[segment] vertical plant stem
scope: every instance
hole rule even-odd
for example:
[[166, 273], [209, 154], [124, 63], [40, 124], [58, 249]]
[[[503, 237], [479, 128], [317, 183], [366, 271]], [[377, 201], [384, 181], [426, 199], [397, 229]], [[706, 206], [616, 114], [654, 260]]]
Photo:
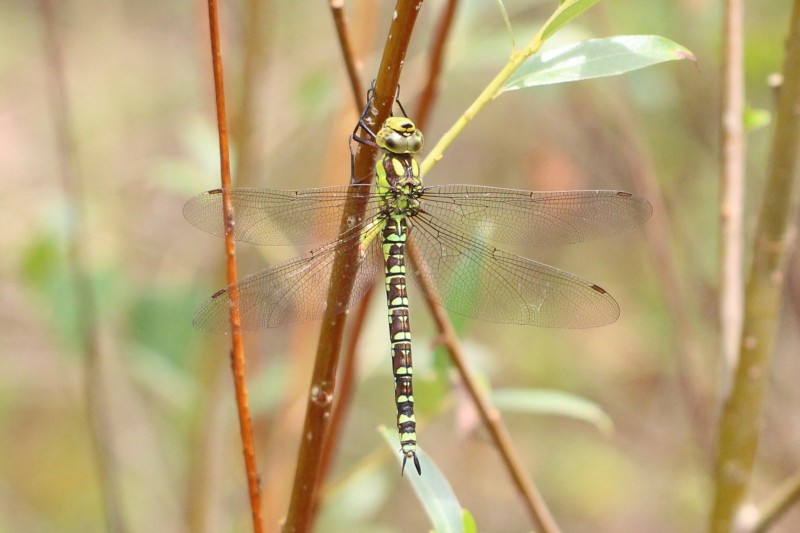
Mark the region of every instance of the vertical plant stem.
[[744, 9], [743, 0], [726, 0], [724, 12], [725, 19], [723, 41], [722, 103], [720, 127], [721, 135], [720, 263], [720, 298], [719, 303], [720, 341], [722, 372], [722, 397], [727, 396], [738, 355], [738, 347], [742, 325], [744, 279], [743, 266], [743, 228], [744, 206], [745, 138], [743, 119], [744, 109], [743, 40]]
[[754, 242], [753, 261], [745, 292], [744, 324], [739, 350], [739, 362], [730, 396], [724, 404], [718, 431], [715, 483], [716, 491], [709, 530], [716, 533], [727, 533], [736, 526], [736, 515], [747, 494], [758, 442], [759, 422], [766, 386], [770, 373], [785, 266], [794, 236], [791, 226], [797, 210], [799, 188], [796, 183], [798, 143], [800, 139], [800, 57], [800, 0], [793, 0], [783, 73], [784, 79], [779, 95], [765, 191], [763, 198]]
[[[352, 400], [356, 366], [355, 355], [357, 345], [366, 317], [373, 288], [371, 286], [356, 307], [349, 329], [349, 337], [345, 345], [342, 356], [343, 366], [339, 376], [339, 390], [334, 401], [320, 461], [318, 480], [319, 485], [327, 478], [333, 458], [340, 442], [347, 413]], [[354, 51], [342, 0], [330, 0], [329, 3], [341, 51], [346, 67], [357, 117], [361, 114], [366, 96], [357, 66], [358, 61]], [[316, 516], [320, 503], [320, 491], [315, 494], [311, 514]]]
[[422, 91], [415, 118], [417, 126], [424, 131], [433, 105], [438, 92], [439, 82], [446, 44], [452, 26], [459, 0], [449, 0], [436, 26], [431, 47], [431, 51], [428, 60], [428, 72], [426, 84]]
[[[315, 517], [313, 510], [319, 483], [322, 452], [330, 419], [337, 367], [347, 314], [335, 314], [333, 302], [347, 300], [351, 292], [357, 266], [354, 249], [353, 254], [343, 254], [337, 257], [332, 268], [332, 281], [327, 310], [322, 322], [322, 328], [311, 383], [291, 502], [285, 528], [286, 532], [301, 532], [310, 531]], [[392, 106], [407, 49], [422, 2], [401, 1], [397, 2], [375, 86], [375, 98], [372, 103], [374, 112], [367, 113], [365, 119], [372, 129], [388, 116]], [[359, 144], [354, 163], [354, 176], [372, 176], [371, 168], [374, 160], [374, 150], [366, 150]], [[354, 216], [363, 216], [364, 205], [356, 200], [346, 205], [340, 227], [342, 232], [348, 228], [348, 218]]]
[[260, 506], [260, 487], [245, 377], [245, 358], [240, 325], [235, 248], [233, 236], [234, 222], [232, 205], [230, 199], [231, 178], [224, 88], [217, 1], [208, 0], [208, 8], [211, 46], [220, 152], [221, 182], [223, 193], [223, 214], [225, 229], [225, 247], [227, 262], [227, 280], [231, 304], [230, 315], [232, 348], [231, 353], [231, 362], [237, 405], [254, 532], [263, 532], [263, 523]]
[[78, 166], [72, 117], [63, 62], [61, 55], [64, 45], [53, 4], [50, 0], [40, 0], [40, 9], [44, 25], [44, 43], [47, 62], [48, 86], [58, 145], [59, 168], [63, 191], [73, 225], [67, 236], [67, 266], [70, 275], [80, 347], [84, 360], [84, 382], [83, 386], [94, 457], [99, 475], [100, 487], [107, 530], [118, 533], [128, 530], [123, 515], [120, 482], [114, 454], [111, 417], [107, 407], [100, 349], [98, 341], [96, 303], [87, 261], [88, 252], [86, 211], [87, 201]]
[[[220, 432], [223, 419], [218, 413], [220, 409], [220, 399], [224, 392], [220, 386], [225, 359], [219, 357], [219, 350], [215, 343], [210, 343], [198, 354], [195, 375], [197, 382], [194, 414], [189, 431], [190, 450], [187, 465], [187, 479], [186, 502], [183, 507], [187, 530], [196, 533], [210, 531], [209, 519], [215, 494], [214, 480], [212, 471], [216, 463], [213, 453], [214, 440]], [[241, 46], [243, 50], [243, 62], [240, 83], [241, 93], [231, 114], [230, 139], [236, 148], [233, 181], [237, 187], [248, 187], [247, 183], [259, 175], [257, 152], [261, 147], [254, 144], [254, 132], [258, 120], [263, 119], [263, 113], [259, 113], [257, 88], [265, 70], [270, 24], [267, 14], [271, 4], [270, 0], [246, 0], [243, 10], [244, 31], [241, 36]], [[218, 269], [214, 268], [213, 279], [222, 276], [225, 266], [221, 262]], [[262, 485], [261, 492], [266, 492]]]
[[[354, 392], [354, 382], [356, 378], [356, 349], [366, 319], [373, 288], [370, 288], [359, 303], [353, 315], [341, 359], [343, 364], [339, 376], [339, 382], [335, 400], [331, 413], [330, 422], [323, 447], [320, 462], [320, 483], [327, 478], [333, 458], [342, 439], [344, 426], [347, 413], [351, 404]], [[314, 503], [313, 514], [316, 514], [321, 502], [321, 492], [317, 492]]]
[[357, 59], [353, 50], [352, 42], [348, 29], [347, 20], [344, 11], [344, 7], [343, 0], [329, 0], [329, 3], [341, 50], [345, 64], [357, 113], [361, 114], [364, 95], [363, 83], [360, 78]]

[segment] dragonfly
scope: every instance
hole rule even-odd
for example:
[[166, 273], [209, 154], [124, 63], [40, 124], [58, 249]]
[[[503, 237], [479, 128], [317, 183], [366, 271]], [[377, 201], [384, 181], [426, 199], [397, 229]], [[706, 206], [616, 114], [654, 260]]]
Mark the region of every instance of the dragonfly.
[[[614, 322], [619, 316], [619, 306], [604, 288], [567, 272], [496, 248], [494, 243], [540, 247], [562, 245], [611, 236], [645, 223], [653, 209], [643, 197], [617, 190], [530, 191], [474, 185], [423, 185], [417, 155], [423, 148], [423, 134], [407, 116], [390, 116], [375, 134], [365, 124], [366, 110], [357, 126], [369, 137], [352, 139], [378, 148], [374, 183], [296, 190], [230, 189], [235, 221], [233, 235], [236, 240], [261, 245], [318, 244], [305, 254], [241, 279], [237, 284], [242, 330], [260, 330], [320, 319], [330, 305], [334, 314], [344, 313], [360, 300], [382, 273], [386, 294], [402, 471], [410, 459], [421, 476], [417, 450], [410, 319], [407, 278], [429, 285], [434, 301], [454, 313], [494, 322], [560, 328], [589, 328]], [[224, 236], [221, 188], [194, 197], [185, 204], [184, 217], [193, 225], [209, 233]], [[198, 330], [229, 332], [230, 286], [216, 293], [197, 310], [192, 323]], [[329, 292], [346, 279], [353, 289], [343, 297], [329, 301]], [[333, 269], [338, 257], [349, 255], [356, 261], [349, 271]], [[410, 246], [419, 258], [414, 268], [406, 269]]]

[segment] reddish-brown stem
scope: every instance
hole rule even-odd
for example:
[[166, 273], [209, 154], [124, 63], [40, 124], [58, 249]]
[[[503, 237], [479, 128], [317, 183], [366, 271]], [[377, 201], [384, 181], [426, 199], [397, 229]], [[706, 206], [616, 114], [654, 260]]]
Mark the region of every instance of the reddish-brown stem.
[[450, 32], [459, 0], [449, 0], [437, 24], [432, 41], [431, 50], [428, 60], [428, 72], [426, 85], [422, 91], [415, 119], [417, 125], [423, 132], [428, 120], [430, 111], [435, 101], [438, 92], [439, 82], [446, 42]]
[[[331, 463], [340, 442], [345, 419], [351, 403], [353, 395], [356, 370], [356, 349], [367, 315], [369, 303], [373, 288], [370, 288], [359, 303], [348, 330], [348, 337], [345, 343], [341, 359], [343, 364], [338, 376], [339, 381], [338, 388], [330, 419], [330, 423], [323, 448], [320, 464], [320, 484], [327, 478]], [[319, 492], [315, 497], [313, 514], [315, 514], [320, 503]]]
[[[314, 503], [319, 486], [322, 449], [327, 442], [326, 436], [330, 420], [336, 373], [347, 314], [335, 314], [335, 302], [348, 300], [357, 268], [355, 253], [357, 249], [352, 252], [337, 257], [332, 269], [332, 281], [327, 308], [320, 337], [310, 389], [292, 497], [285, 530], [289, 532], [309, 531], [314, 521]], [[389, 115], [407, 49], [422, 1], [414, 3], [399, 1], [396, 5], [389, 35], [375, 85], [375, 94], [372, 103], [375, 113], [368, 113], [365, 120], [372, 129]], [[371, 176], [374, 152], [359, 144], [355, 155], [354, 176]], [[340, 228], [343, 233], [348, 227], [348, 221], [353, 217], [363, 216], [364, 204], [356, 200], [346, 204]]]
[[[530, 515], [537, 528], [544, 533], [556, 533], [560, 530], [537, 489], [525, 473], [525, 469], [515, 450], [509, 434], [498, 412], [484, 396], [469, 370], [455, 331], [444, 309], [435, 303], [433, 292], [423, 276], [416, 276], [422, 291], [440, 333], [440, 341], [449, 353], [467, 391], [474, 403], [517, 488], [522, 494]], [[409, 247], [411, 262], [415, 270], [424, 269], [424, 265], [412, 241]]]
[[216, 110], [219, 139], [221, 182], [223, 193], [223, 216], [225, 228], [225, 241], [227, 280], [231, 304], [230, 313], [231, 337], [231, 361], [245, 465], [254, 531], [263, 532], [263, 523], [260, 506], [260, 487], [251, 422], [245, 376], [245, 358], [240, 325], [240, 315], [238, 298], [235, 247], [233, 236], [234, 221], [230, 195], [231, 182], [230, 163], [224, 88], [224, 80], [220, 44], [218, 10], [216, 0], [208, 0], [208, 8], [213, 72], [214, 76]]
[[[339, 374], [339, 388], [334, 403], [320, 463], [319, 485], [327, 478], [331, 463], [341, 439], [343, 424], [353, 396], [353, 384], [356, 366], [355, 352], [366, 317], [372, 288], [370, 288], [356, 308], [355, 317], [349, 328], [349, 337], [342, 354], [343, 367]], [[357, 67], [357, 62], [352, 45], [342, 2], [338, 0], [331, 0], [330, 5], [343, 57], [347, 68], [356, 114], [360, 116], [365, 102], [365, 95]], [[316, 493], [312, 515], [316, 514], [320, 502], [319, 493]]]
[[363, 83], [359, 75], [356, 57], [353, 50], [343, 6], [343, 0], [329, 0], [330, 7], [340, 45], [340, 48], [344, 59], [357, 113], [361, 113], [364, 102], [364, 94]]

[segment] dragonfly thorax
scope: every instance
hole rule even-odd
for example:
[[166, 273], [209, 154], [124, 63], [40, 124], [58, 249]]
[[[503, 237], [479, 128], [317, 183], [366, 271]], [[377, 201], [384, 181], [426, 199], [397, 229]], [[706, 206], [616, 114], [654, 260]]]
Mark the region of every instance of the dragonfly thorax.
[[396, 154], [387, 152], [376, 162], [376, 183], [380, 189], [383, 200], [383, 212], [389, 215], [401, 215], [414, 216], [419, 211], [420, 201], [423, 191], [418, 163], [412, 154]]

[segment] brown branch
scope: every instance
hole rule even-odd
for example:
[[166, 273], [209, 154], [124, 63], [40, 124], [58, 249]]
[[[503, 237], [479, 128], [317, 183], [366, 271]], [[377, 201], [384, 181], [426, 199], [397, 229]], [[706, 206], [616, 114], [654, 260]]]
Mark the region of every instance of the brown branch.
[[71, 110], [61, 52], [64, 48], [61, 39], [61, 31], [51, 0], [42, 0], [39, 5], [44, 27], [44, 51], [48, 65], [47, 71], [49, 95], [58, 146], [57, 152], [63, 192], [73, 218], [72, 229], [66, 237], [66, 260], [71, 282], [80, 349], [84, 357], [84, 392], [91, 438], [100, 484], [100, 490], [108, 531], [118, 533], [128, 530], [124, 520], [120, 490], [119, 474], [114, 457], [111, 417], [107, 409], [100, 348], [98, 342], [97, 307], [87, 261], [88, 251], [86, 211], [86, 195], [81, 182]]
[[744, 183], [745, 162], [744, 103], [743, 42], [744, 9], [743, 0], [725, 0], [725, 26], [723, 38], [722, 107], [720, 118], [721, 144], [720, 252], [720, 292], [719, 303], [720, 341], [723, 397], [727, 395], [736, 363], [739, 339], [741, 335], [744, 279], [743, 267]]
[[[323, 447], [320, 465], [319, 484], [327, 478], [331, 464], [342, 438], [344, 426], [354, 393], [354, 383], [356, 375], [356, 350], [366, 318], [373, 289], [372, 286], [366, 293], [358, 305], [348, 330], [348, 337], [341, 356], [342, 368], [338, 375], [339, 383], [330, 419], [330, 423]], [[321, 495], [319, 491], [315, 496], [313, 515], [315, 515], [321, 502]]]
[[424, 131], [428, 121], [429, 115], [438, 93], [439, 83], [446, 42], [450, 32], [459, 0], [449, 0], [436, 27], [428, 60], [428, 67], [427, 82], [421, 94], [415, 118], [417, 126]]
[[[217, 415], [222, 390], [219, 386], [224, 372], [225, 359], [220, 357], [218, 347], [215, 342], [207, 345], [198, 356], [195, 376], [198, 384], [194, 411], [188, 431], [190, 443], [186, 469], [186, 492], [183, 506], [186, 531], [201, 533], [209, 531], [210, 499], [213, 494], [213, 477], [210, 472], [214, 464], [211, 439], [220, 431], [221, 417]], [[244, 57], [240, 83], [241, 93], [235, 108], [231, 113], [230, 138], [235, 150], [236, 162], [232, 182], [243, 188], [259, 174], [256, 153], [260, 148], [254, 142], [254, 131], [260, 115], [257, 109], [258, 96], [257, 87], [265, 68], [265, 58], [268, 44], [269, 21], [267, 16], [270, 0], [247, 0], [244, 10], [244, 30], [241, 37]], [[220, 263], [211, 277], [215, 279], [224, 275], [225, 264]], [[265, 488], [261, 487], [262, 492], [269, 492]], [[269, 522], [268, 514], [264, 518]]]
[[[347, 314], [335, 314], [335, 302], [349, 299], [357, 266], [355, 251], [336, 257], [332, 270], [332, 281], [328, 301], [327, 311], [324, 317], [310, 389], [291, 502], [285, 530], [289, 532], [302, 532], [310, 530], [315, 518], [313, 511], [318, 487], [322, 453], [330, 420], [331, 405], [335, 386], [336, 369], [340, 353]], [[367, 114], [365, 121], [372, 128], [386, 119], [390, 113], [408, 45], [422, 2], [397, 2], [375, 86], [375, 97], [373, 103], [375, 114]], [[372, 175], [371, 169], [375, 152], [359, 144], [355, 158], [355, 177]], [[363, 216], [364, 204], [355, 199], [346, 203], [340, 228], [343, 233], [349, 226], [347, 220], [354, 216]]]
[[[356, 362], [356, 349], [366, 317], [373, 288], [371, 287], [358, 304], [349, 329], [349, 335], [341, 357], [343, 364], [339, 376], [339, 389], [334, 401], [319, 467], [318, 482], [321, 485], [328, 475], [332, 461], [340, 444], [347, 412], [349, 411], [353, 396]], [[341, 0], [330, 0], [330, 6], [350, 84], [355, 107], [356, 115], [360, 115], [365, 104], [363, 84], [356, 66], [358, 62], [353, 49], [342, 2]], [[320, 504], [321, 496], [319, 490], [315, 495], [311, 515], [316, 516]]]
[[[544, 533], [556, 533], [560, 531], [539, 492], [526, 474], [521, 461], [514, 448], [513, 443], [499, 413], [484, 396], [477, 382], [471, 374], [454, 329], [445, 310], [435, 303], [432, 290], [424, 276], [418, 275], [417, 280], [440, 333], [440, 342], [447, 350], [462, 380], [503, 460], [514, 483], [522, 495], [529, 513], [537, 528]], [[409, 247], [411, 261], [415, 271], [425, 267], [412, 240]]]
[[730, 396], [724, 405], [719, 424], [715, 473], [716, 491], [710, 526], [712, 532], [727, 533], [736, 526], [736, 516], [747, 494], [757, 448], [763, 400], [771, 370], [771, 356], [774, 348], [785, 266], [794, 241], [794, 223], [800, 190], [796, 182], [797, 148], [800, 137], [800, 69], [796, 68], [800, 61], [800, 0], [794, 0], [792, 9], [783, 70], [784, 81], [779, 94], [766, 184], [753, 246], [753, 260], [745, 292], [744, 325], [739, 350], [739, 362]]
[[358, 65], [348, 30], [347, 21], [343, 8], [344, 4], [343, 0], [329, 0], [329, 3], [346, 68], [357, 113], [361, 113], [364, 102], [363, 100], [365, 92], [363, 88], [363, 83], [360, 78]]
[[232, 347], [231, 352], [231, 362], [243, 450], [253, 524], [253, 531], [263, 532], [263, 523], [260, 506], [260, 485], [256, 459], [245, 377], [245, 358], [240, 325], [240, 313], [238, 297], [235, 246], [233, 234], [234, 224], [233, 210], [230, 197], [231, 181], [224, 85], [217, 2], [213, 0], [208, 0], [208, 8], [211, 46], [220, 155], [221, 179], [223, 194], [223, 214], [225, 229], [225, 247], [227, 262], [227, 281], [231, 304], [230, 317]]

